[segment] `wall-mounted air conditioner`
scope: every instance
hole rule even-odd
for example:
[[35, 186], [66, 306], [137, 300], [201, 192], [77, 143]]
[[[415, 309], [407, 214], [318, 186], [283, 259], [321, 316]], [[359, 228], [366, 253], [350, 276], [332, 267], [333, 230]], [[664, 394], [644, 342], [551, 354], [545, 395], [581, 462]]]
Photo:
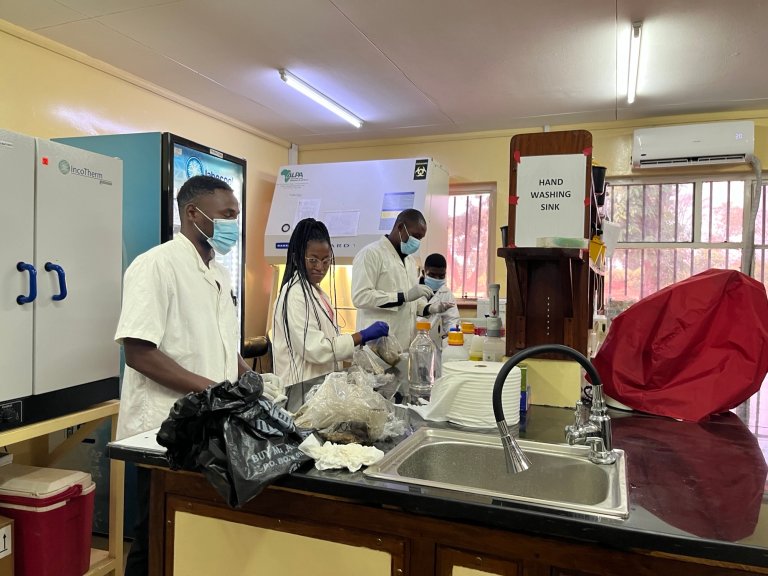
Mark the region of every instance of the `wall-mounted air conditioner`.
[[632, 158], [633, 168], [654, 168], [734, 163], [744, 162], [747, 156], [754, 153], [754, 121], [725, 121], [720, 122], [659, 127], [638, 129], [634, 131]]

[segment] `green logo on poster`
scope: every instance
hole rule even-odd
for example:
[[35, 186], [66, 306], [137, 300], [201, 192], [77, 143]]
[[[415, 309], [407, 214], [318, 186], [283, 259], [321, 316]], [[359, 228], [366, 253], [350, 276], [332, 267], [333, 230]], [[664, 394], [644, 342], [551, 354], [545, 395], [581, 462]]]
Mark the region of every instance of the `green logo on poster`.
[[284, 177], [284, 182], [287, 183], [293, 180], [303, 180], [303, 173], [299, 171], [293, 172], [288, 169], [285, 169], [280, 172], [280, 175]]
[[66, 160], [62, 160], [58, 163], [58, 167], [61, 173], [65, 175], [70, 173], [71, 168], [69, 162]]

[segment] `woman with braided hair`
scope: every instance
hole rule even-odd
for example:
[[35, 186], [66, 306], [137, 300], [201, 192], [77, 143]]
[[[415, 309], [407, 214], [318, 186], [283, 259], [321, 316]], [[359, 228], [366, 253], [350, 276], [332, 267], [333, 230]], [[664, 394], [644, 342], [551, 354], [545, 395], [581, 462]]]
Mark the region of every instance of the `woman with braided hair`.
[[286, 268], [279, 294], [275, 304], [273, 326], [273, 358], [274, 370], [283, 385], [289, 385], [337, 370], [339, 361], [351, 359], [354, 347], [388, 334], [388, 325], [384, 322], [376, 322], [354, 334], [340, 334], [336, 320], [336, 314], [330, 298], [319, 286], [335, 262], [329, 234], [325, 224], [312, 218], [307, 218], [297, 223], [289, 241]]

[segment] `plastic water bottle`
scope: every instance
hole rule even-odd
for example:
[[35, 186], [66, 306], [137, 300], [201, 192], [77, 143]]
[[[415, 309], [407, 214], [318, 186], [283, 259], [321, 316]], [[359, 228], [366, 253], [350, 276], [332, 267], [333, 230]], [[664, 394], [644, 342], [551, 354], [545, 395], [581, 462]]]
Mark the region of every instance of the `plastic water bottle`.
[[435, 346], [430, 336], [431, 323], [427, 320], [419, 319], [416, 324], [417, 333], [409, 348], [409, 386], [410, 394], [413, 400], [422, 399], [428, 400], [431, 394], [431, 390], [435, 380], [436, 360], [437, 356]]

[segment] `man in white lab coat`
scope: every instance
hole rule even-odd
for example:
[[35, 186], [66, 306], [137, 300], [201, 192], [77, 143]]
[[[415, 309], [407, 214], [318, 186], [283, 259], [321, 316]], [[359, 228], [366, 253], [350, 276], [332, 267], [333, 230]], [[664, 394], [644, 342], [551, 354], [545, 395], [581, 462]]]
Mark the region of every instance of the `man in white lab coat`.
[[[352, 273], [352, 301], [357, 310], [356, 326], [358, 331], [376, 321], [385, 321], [389, 326], [389, 334], [397, 339], [404, 351], [408, 350], [414, 334], [419, 299], [429, 300], [434, 292], [425, 285], [419, 283], [418, 268], [414, 256], [427, 232], [427, 225], [422, 213], [414, 209], [406, 209], [398, 215], [391, 231], [379, 240], [364, 247], [354, 258]], [[422, 300], [422, 306], [427, 303]]]
[[[174, 402], [184, 394], [203, 390], [212, 384], [227, 380], [234, 381], [249, 368], [239, 354], [239, 331], [232, 291], [226, 270], [214, 260], [214, 251], [225, 255], [236, 244], [239, 235], [238, 224], [239, 204], [230, 186], [221, 180], [208, 176], [197, 176], [188, 180], [180, 189], [178, 199], [181, 222], [181, 234], [137, 257], [125, 272], [122, 310], [115, 338], [124, 348], [126, 365], [122, 386], [117, 435], [119, 439], [158, 427], [167, 417]], [[146, 575], [148, 571], [149, 470], [139, 468], [137, 480], [138, 508], [136, 532], [125, 572], [126, 576]]]
[[424, 284], [435, 292], [422, 313], [429, 318], [431, 325], [430, 335], [438, 351], [441, 351], [446, 340], [450, 329], [460, 325], [460, 316], [453, 293], [446, 285], [447, 262], [444, 256], [438, 253], [428, 255], [424, 262]]

